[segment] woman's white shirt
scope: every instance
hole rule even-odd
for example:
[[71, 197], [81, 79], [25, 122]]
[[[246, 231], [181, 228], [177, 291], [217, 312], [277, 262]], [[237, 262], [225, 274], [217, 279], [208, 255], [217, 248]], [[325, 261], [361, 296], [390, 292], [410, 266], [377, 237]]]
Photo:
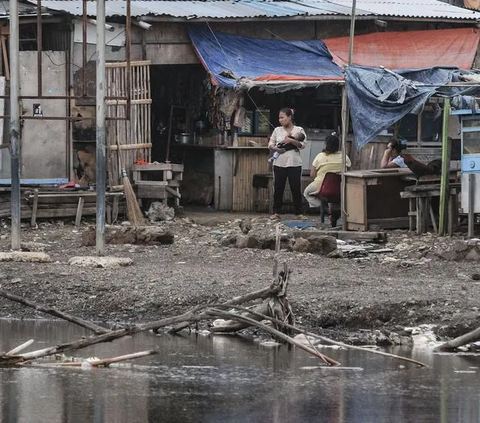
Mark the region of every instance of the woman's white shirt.
[[[302, 160], [300, 154], [298, 150], [289, 150], [278, 156], [273, 162], [274, 166], [283, 167], [295, 167], [302, 166]], [[276, 146], [280, 143], [283, 142], [289, 133], [281, 126], [275, 128], [270, 138], [269, 146]], [[300, 133], [302, 133], [305, 137], [304, 141], [301, 142], [301, 149], [305, 148], [306, 142], [306, 134], [302, 127], [294, 126], [290, 134], [294, 137]]]

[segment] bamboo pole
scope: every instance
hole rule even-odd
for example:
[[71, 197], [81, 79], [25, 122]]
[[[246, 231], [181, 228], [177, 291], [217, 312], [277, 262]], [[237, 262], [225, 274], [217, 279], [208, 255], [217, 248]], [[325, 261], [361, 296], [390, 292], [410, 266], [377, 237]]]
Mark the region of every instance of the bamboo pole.
[[450, 99], [445, 97], [444, 103], [442, 133], [442, 168], [440, 192], [439, 222], [438, 231], [439, 229], [439, 235], [444, 236], [446, 231], [447, 225], [448, 202], [449, 192], [450, 161], [450, 144], [448, 134], [448, 127], [450, 112]]

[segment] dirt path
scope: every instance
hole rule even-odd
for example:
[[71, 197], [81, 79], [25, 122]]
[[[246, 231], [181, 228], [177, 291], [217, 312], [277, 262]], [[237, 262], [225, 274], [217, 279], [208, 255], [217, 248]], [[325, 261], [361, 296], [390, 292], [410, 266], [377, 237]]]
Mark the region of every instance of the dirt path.
[[[54, 262], [47, 264], [0, 262], [0, 281], [2, 289], [85, 318], [111, 323], [147, 321], [179, 313], [197, 304], [226, 299], [265, 287], [270, 283], [274, 254], [271, 250], [241, 249], [220, 246], [218, 233], [238, 231], [238, 223], [228, 214], [194, 215], [165, 224], [176, 234], [175, 243], [169, 246], [143, 246], [119, 245], [107, 247], [107, 255], [133, 258], [134, 266], [112, 269], [74, 267], [67, 264], [69, 257], [94, 254], [92, 247], [81, 247], [81, 235], [71, 224], [60, 222], [41, 223], [37, 230], [25, 227], [22, 233], [23, 241], [44, 244], [33, 247], [47, 250]], [[312, 328], [321, 327], [338, 331], [357, 331], [362, 328], [401, 332], [404, 327], [427, 323], [439, 324], [441, 334], [452, 336], [479, 325], [480, 283], [471, 277], [480, 271], [477, 262], [451, 262], [437, 258], [429, 259], [404, 251], [409, 246], [422, 253], [436, 238], [414, 237], [402, 232], [394, 232], [389, 235], [389, 246], [395, 250], [392, 254], [372, 254], [367, 257], [332, 259], [306, 253], [282, 252], [280, 258], [288, 263], [293, 271], [289, 296], [298, 320]], [[0, 317], [46, 317], [0, 298]], [[8, 225], [0, 226], [0, 251], [8, 251], [10, 246]], [[444, 244], [454, 241], [442, 240]]]

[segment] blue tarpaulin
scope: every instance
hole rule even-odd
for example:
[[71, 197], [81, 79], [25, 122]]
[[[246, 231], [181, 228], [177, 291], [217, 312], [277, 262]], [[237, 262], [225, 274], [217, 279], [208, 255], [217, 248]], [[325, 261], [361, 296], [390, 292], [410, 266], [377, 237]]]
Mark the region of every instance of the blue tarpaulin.
[[232, 88], [236, 87], [238, 81], [242, 78], [258, 81], [304, 81], [339, 80], [343, 79], [342, 69], [332, 62], [332, 57], [323, 40], [290, 41], [254, 38], [217, 32], [212, 32], [207, 26], [189, 26], [188, 32], [198, 56], [211, 76], [213, 83], [220, 86]]
[[471, 89], [444, 87], [444, 85], [453, 82], [457, 82], [460, 74], [472, 73], [451, 68], [434, 68], [415, 70], [404, 70], [395, 72], [382, 68], [376, 68], [357, 66], [349, 66], [346, 73], [346, 81], [347, 93], [356, 146], [360, 148], [376, 137], [383, 131], [410, 113], [417, 114], [421, 112], [427, 100], [436, 93], [448, 96], [457, 96], [471, 91]]

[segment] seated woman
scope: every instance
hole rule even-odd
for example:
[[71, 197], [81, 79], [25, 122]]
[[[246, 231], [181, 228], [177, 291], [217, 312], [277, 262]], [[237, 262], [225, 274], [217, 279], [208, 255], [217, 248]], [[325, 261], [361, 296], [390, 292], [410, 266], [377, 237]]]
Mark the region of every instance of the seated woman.
[[382, 158], [381, 164], [381, 168], [406, 168], [407, 166], [404, 161], [403, 157], [400, 154], [406, 145], [398, 140], [394, 139], [390, 142], [389, 142]]
[[[310, 173], [310, 177], [314, 180], [304, 189], [304, 196], [307, 200], [311, 208], [321, 207], [321, 200], [316, 195], [321, 187], [326, 174], [330, 172], [335, 173], [341, 172], [342, 168], [342, 154], [339, 150], [340, 141], [335, 132], [326, 137], [326, 145], [324, 151], [318, 154], [312, 162], [312, 167]], [[347, 155], [346, 160], [346, 166], [351, 167], [351, 162]]]

